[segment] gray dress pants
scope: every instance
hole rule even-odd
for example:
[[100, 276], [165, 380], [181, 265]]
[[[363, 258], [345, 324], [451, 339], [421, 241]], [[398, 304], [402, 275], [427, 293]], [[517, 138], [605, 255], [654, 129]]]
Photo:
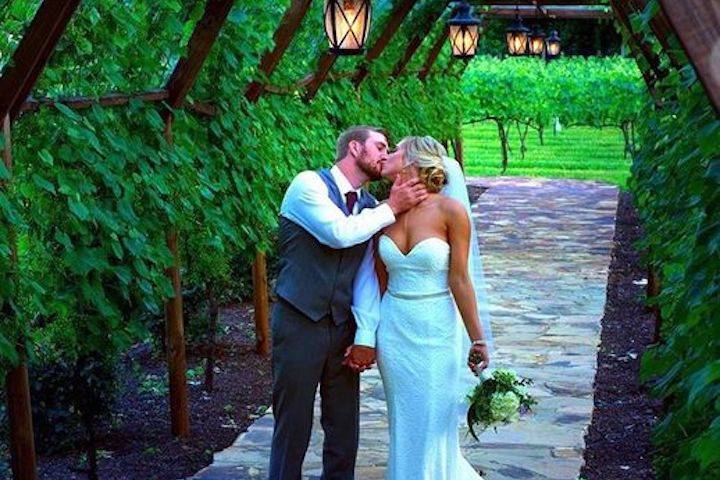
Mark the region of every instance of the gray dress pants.
[[359, 436], [359, 375], [342, 364], [346, 348], [353, 343], [356, 327], [353, 317], [337, 326], [329, 315], [315, 323], [286, 301], [280, 299], [274, 305], [271, 317], [273, 345], [272, 352], [273, 394], [272, 403], [275, 421], [270, 462], [269, 480], [300, 480], [303, 461], [307, 450], [312, 430], [314, 401], [318, 385], [321, 393], [321, 424], [325, 434], [323, 452], [323, 480], [353, 480]]

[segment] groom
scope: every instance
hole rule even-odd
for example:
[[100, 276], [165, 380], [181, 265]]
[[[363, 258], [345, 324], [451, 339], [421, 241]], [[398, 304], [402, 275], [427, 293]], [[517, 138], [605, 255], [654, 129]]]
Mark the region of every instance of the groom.
[[365, 280], [355, 276], [361, 264], [373, 262], [372, 238], [375, 233], [394, 222], [396, 215], [407, 210], [426, 198], [427, 193], [417, 180], [393, 184], [388, 201], [379, 204], [362, 186], [366, 181], [380, 179], [383, 165], [388, 155], [388, 139], [381, 129], [365, 126], [355, 126], [342, 133], [337, 142], [336, 162], [333, 168], [302, 172], [291, 182], [281, 205], [279, 228], [280, 269], [276, 289], [278, 300], [272, 309], [272, 329], [273, 411], [275, 419], [269, 474], [269, 480], [299, 480], [312, 429], [314, 398], [319, 384], [321, 395], [321, 422], [325, 435], [323, 454], [323, 480], [353, 480], [359, 433], [359, 373], [375, 361], [375, 328], [379, 297], [354, 296]]

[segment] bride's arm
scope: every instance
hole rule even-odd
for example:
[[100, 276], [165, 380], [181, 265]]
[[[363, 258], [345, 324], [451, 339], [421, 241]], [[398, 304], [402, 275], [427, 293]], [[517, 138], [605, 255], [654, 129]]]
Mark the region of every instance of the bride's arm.
[[[468, 272], [468, 259], [469, 245], [471, 234], [470, 219], [464, 206], [456, 200], [446, 199], [445, 204], [446, 218], [449, 242], [451, 247], [450, 258], [449, 285], [461, 315], [470, 339], [474, 342], [485, 338], [480, 324], [474, 288]], [[490, 362], [489, 352], [486, 344], [472, 344], [468, 359], [468, 366], [475, 374], [479, 374], [478, 367], [487, 368]]]
[[472, 341], [483, 339], [484, 337], [478, 314], [475, 292], [468, 271], [468, 255], [471, 230], [469, 218], [463, 205], [453, 199], [447, 199], [444, 203], [448, 232], [449, 243], [451, 247], [450, 260], [449, 285], [465, 325], [468, 335]]

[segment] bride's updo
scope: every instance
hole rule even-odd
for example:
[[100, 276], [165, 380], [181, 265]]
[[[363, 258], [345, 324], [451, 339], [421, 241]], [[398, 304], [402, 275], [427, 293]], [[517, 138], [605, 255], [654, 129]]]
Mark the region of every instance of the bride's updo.
[[403, 148], [405, 157], [404, 166], [415, 164], [419, 169], [419, 177], [430, 193], [438, 193], [447, 183], [446, 167], [444, 162], [443, 157], [447, 156], [447, 152], [442, 144], [430, 136], [410, 136], [402, 139], [398, 144], [398, 148]]

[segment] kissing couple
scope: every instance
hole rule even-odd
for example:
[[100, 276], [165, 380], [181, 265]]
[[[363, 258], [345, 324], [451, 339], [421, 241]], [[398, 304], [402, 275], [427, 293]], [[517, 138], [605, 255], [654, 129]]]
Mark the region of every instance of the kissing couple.
[[[490, 364], [490, 323], [480, 320], [472, 273], [479, 260], [465, 178], [458, 162], [448, 156], [444, 146], [431, 137], [405, 137], [391, 152], [387, 136], [381, 128], [354, 125], [339, 136], [335, 163], [331, 168], [299, 173], [289, 185], [281, 206], [279, 224], [280, 269], [276, 287], [277, 300], [272, 310], [272, 406], [275, 419], [269, 471], [269, 480], [301, 480], [303, 462], [311, 435], [314, 401], [319, 384], [321, 397], [321, 422], [324, 432], [322, 480], [353, 480], [359, 437], [359, 374], [377, 362], [387, 400], [390, 442], [385, 480], [483, 480], [462, 455], [459, 442], [459, 414], [467, 375], [477, 374]], [[384, 177], [394, 181], [387, 200], [379, 203], [362, 185]]]

